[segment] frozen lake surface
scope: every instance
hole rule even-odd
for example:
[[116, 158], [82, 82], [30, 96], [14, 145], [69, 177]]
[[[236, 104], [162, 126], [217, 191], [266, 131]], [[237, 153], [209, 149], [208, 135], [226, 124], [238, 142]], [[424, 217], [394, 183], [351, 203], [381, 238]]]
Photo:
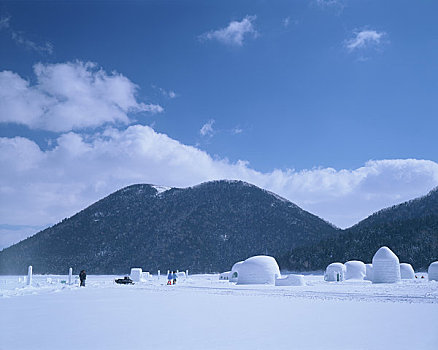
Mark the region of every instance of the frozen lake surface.
[[36, 349], [233, 349], [438, 349], [438, 283], [422, 279], [410, 280], [395, 284], [372, 284], [366, 281], [324, 282], [322, 275], [305, 275], [306, 286], [279, 287], [262, 285], [235, 285], [226, 281], [218, 281], [218, 275], [195, 275], [178, 281], [177, 285], [167, 286], [164, 276], [159, 280], [156, 276], [146, 282], [126, 286], [114, 284], [114, 279], [121, 276], [87, 276], [87, 286], [82, 288], [61, 283], [67, 276], [33, 276], [33, 287], [25, 286], [18, 276], [0, 276], [0, 350]]

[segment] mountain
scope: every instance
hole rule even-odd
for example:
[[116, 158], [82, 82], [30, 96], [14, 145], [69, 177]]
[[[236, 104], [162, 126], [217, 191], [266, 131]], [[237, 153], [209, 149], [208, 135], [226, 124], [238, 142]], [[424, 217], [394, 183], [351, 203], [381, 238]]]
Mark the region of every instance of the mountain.
[[25, 274], [28, 265], [33, 265], [34, 273], [64, 273], [72, 266], [76, 272], [83, 268], [92, 274], [118, 274], [127, 273], [131, 267], [139, 267], [151, 271], [174, 269], [189, 270], [196, 273], [224, 271], [230, 269], [233, 263], [253, 255], [268, 254], [277, 257], [284, 256], [291, 248], [315, 244], [322, 239], [336, 236], [340, 231], [325, 221], [301, 209], [294, 204], [270, 192], [240, 181], [215, 181], [188, 188], [164, 188], [143, 184], [126, 187], [93, 204], [70, 218], [40, 232], [35, 235], [0, 252], [0, 274]]
[[433, 261], [438, 260], [438, 187], [427, 195], [380, 211], [372, 215], [335, 237], [324, 239], [317, 243], [294, 248], [285, 256], [280, 258], [284, 267], [293, 270], [316, 270], [323, 269], [330, 263], [336, 261], [344, 262], [352, 259], [370, 262], [375, 252], [383, 245], [389, 246], [398, 256], [401, 262], [411, 263], [415, 269], [425, 269]]

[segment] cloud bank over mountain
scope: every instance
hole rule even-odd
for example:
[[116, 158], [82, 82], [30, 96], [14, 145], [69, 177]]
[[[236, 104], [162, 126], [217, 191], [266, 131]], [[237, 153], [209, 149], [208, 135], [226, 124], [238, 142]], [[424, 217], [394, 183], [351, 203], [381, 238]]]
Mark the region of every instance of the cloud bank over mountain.
[[[292, 201], [303, 208], [341, 227], [350, 226], [378, 209], [420, 196], [438, 184], [438, 164], [432, 161], [410, 159], [369, 161], [362, 167], [353, 170], [325, 168], [318, 168], [300, 171], [279, 169], [265, 173], [254, 170], [246, 161], [230, 162], [225, 159], [216, 159], [196, 147], [185, 145], [163, 134], [158, 133], [148, 126], [134, 125], [122, 130], [108, 127], [104, 132], [87, 135], [71, 132], [60, 135], [53, 149], [44, 151], [33, 141], [22, 137], [0, 138], [0, 158], [2, 183], [0, 187], [0, 222], [12, 225], [44, 225], [56, 222], [75, 213], [97, 200], [124, 186], [136, 183], [144, 183], [180, 187], [192, 186], [205, 181], [220, 179], [240, 179], [272, 191]], [[9, 242], [0, 242], [3, 246]]]
[[[127, 185], [141, 183], [178, 187], [192, 186], [206, 181], [222, 179], [236, 179], [246, 181], [285, 197], [303, 208], [341, 227], [349, 227], [377, 210], [423, 195], [438, 184], [438, 164], [431, 160], [403, 159], [371, 160], [357, 169], [314, 168], [302, 170], [278, 169], [263, 172], [256, 169], [243, 159], [233, 163], [222, 156], [211, 155], [198, 147], [187, 145], [136, 121], [133, 116], [143, 112], [154, 113], [164, 111], [161, 106], [141, 101], [137, 96], [138, 86], [126, 77], [116, 72], [108, 73], [94, 63], [77, 61], [55, 64], [38, 64], [34, 65], [35, 81], [26, 80], [12, 71], [0, 71], [0, 123], [25, 125], [31, 130], [48, 130], [55, 133], [49, 148], [42, 148], [30, 136], [0, 137], [0, 222], [1, 228], [0, 249], [34, 233], [33, 227], [41, 227], [58, 222], [105, 196]], [[208, 136], [214, 132], [212, 120], [201, 129], [193, 132]]]

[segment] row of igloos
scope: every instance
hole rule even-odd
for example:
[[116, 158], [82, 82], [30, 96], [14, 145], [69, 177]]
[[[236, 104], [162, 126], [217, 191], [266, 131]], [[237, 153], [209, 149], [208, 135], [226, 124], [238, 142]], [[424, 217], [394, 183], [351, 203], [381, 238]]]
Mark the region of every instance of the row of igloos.
[[[366, 264], [361, 261], [354, 260], [346, 262], [345, 264], [337, 262], [331, 264], [327, 266], [324, 276], [324, 280], [328, 281], [359, 280], [368, 280], [374, 283], [396, 283], [403, 279], [412, 279], [416, 278], [413, 267], [407, 263], [400, 263], [398, 258], [387, 246], [379, 248], [373, 257], [372, 264]], [[428, 276], [429, 282], [433, 280], [438, 281], [438, 261], [431, 263], [428, 269]]]

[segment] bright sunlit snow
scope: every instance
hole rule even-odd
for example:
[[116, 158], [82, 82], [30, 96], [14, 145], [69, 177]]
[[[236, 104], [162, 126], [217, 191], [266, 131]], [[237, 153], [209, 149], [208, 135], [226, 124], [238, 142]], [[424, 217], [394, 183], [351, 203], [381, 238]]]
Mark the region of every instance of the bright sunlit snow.
[[45, 276], [33, 275], [33, 286], [26, 286], [23, 276], [0, 276], [0, 349], [118, 349], [328, 349], [437, 349], [438, 341], [438, 282], [422, 278], [391, 284], [373, 284], [368, 281], [325, 282], [322, 275], [304, 275], [306, 285], [282, 287], [270, 285], [236, 285], [225, 280], [219, 280], [219, 275], [196, 275], [178, 279], [176, 285], [166, 286], [166, 276], [154, 276], [146, 281], [132, 285], [118, 285], [114, 283], [115, 276], [88, 276], [86, 288], [66, 285], [69, 276]]

